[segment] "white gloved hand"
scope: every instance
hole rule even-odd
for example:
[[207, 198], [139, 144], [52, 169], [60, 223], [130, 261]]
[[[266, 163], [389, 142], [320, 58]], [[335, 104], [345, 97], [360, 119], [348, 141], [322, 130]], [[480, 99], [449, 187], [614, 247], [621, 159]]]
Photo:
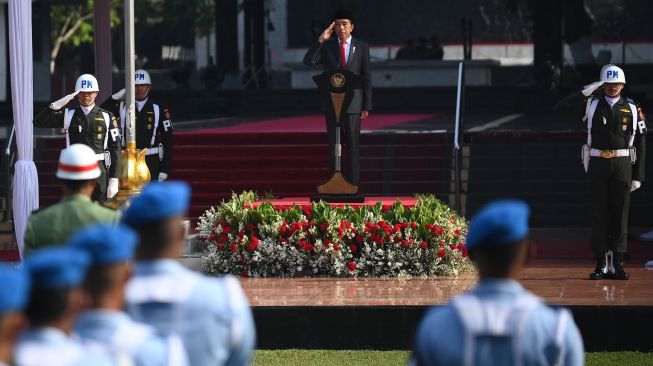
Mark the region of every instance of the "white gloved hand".
[[112, 199], [117, 193], [119, 189], [118, 185], [119, 181], [117, 178], [110, 178], [109, 181], [107, 189], [107, 199]]
[[120, 100], [120, 101], [124, 100], [125, 96], [125, 88], [124, 88], [112, 95], [112, 99], [117, 100], [117, 101]]
[[631, 183], [630, 193], [640, 188], [642, 184], [640, 181], [633, 180]]
[[80, 91], [76, 91], [50, 104], [50, 108], [54, 110], [59, 110], [62, 108], [72, 100], [79, 92]]
[[164, 173], [160, 172], [162, 173], [159, 173], [158, 178], [158, 182], [162, 182], [166, 180], [168, 178], [168, 174]]
[[602, 81], [598, 81], [585, 86], [584, 87], [583, 91], [582, 89], [582, 94], [587, 97], [588, 97], [595, 91], [603, 85], [605, 83]]

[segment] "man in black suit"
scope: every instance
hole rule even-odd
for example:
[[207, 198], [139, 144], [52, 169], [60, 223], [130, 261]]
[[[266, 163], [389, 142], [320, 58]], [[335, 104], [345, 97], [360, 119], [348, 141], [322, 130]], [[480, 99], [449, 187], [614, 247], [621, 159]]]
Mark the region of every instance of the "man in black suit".
[[[334, 16], [334, 20], [323, 32], [318, 39], [308, 50], [302, 62], [308, 66], [315, 66], [322, 64], [325, 70], [345, 69], [361, 76], [362, 88], [354, 90], [354, 94], [347, 111], [348, 118], [343, 122], [345, 134], [344, 140], [349, 150], [346, 175], [352, 184], [358, 185], [360, 170], [360, 146], [359, 141], [361, 120], [367, 117], [372, 108], [372, 91], [369, 47], [367, 43], [351, 36], [354, 26], [354, 15], [348, 10], [337, 10]], [[330, 167], [335, 171], [335, 128], [333, 124], [327, 123], [327, 129], [330, 151]], [[337, 37], [331, 38], [334, 31]]]

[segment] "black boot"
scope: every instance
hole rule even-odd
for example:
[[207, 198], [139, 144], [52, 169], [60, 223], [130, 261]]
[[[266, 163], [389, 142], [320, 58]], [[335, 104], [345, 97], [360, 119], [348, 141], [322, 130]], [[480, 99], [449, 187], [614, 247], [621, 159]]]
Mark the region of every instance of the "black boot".
[[617, 253], [616, 257], [613, 263], [614, 271], [614, 272], [611, 277], [612, 278], [618, 280], [628, 280], [629, 278], [629, 274], [624, 270], [623, 266], [623, 262], [624, 254], [622, 253]]
[[589, 279], [592, 280], [600, 280], [605, 278], [605, 256], [603, 255], [596, 255], [596, 266], [594, 271], [589, 275]]

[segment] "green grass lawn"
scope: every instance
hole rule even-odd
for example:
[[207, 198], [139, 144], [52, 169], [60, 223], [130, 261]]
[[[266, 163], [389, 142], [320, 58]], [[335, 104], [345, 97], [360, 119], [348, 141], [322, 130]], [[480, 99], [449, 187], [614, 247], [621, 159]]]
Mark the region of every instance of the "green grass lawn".
[[[301, 350], [292, 349], [288, 350], [257, 350], [252, 364], [256, 366], [274, 366], [278, 365], [291, 366], [331, 366], [340, 365], [373, 366], [380, 365], [405, 365], [408, 358], [409, 352], [405, 351], [381, 351], [365, 350], [361, 351], [343, 350]], [[586, 353], [586, 365], [595, 366], [613, 365], [626, 366], [653, 366], [653, 353], [625, 352], [612, 352], [610, 353]]]

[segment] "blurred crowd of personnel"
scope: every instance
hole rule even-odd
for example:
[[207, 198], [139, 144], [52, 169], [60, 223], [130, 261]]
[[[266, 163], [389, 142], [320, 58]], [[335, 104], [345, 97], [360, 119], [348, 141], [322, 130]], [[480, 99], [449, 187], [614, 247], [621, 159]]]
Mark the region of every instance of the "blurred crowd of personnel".
[[417, 42], [411, 39], [406, 41], [406, 43], [397, 51], [396, 58], [398, 60], [443, 60], [444, 52], [443, 48], [439, 42], [438, 37], [433, 35], [427, 38], [425, 37], [419, 37]]
[[[231, 276], [211, 277], [194, 272], [181, 265], [178, 260], [186, 239], [186, 231], [183, 223], [190, 201], [190, 187], [184, 182], [157, 182], [147, 185], [123, 213], [111, 212], [90, 199], [101, 172], [94, 151], [84, 144], [73, 144], [61, 152], [57, 174], [65, 188], [66, 195], [60, 203], [30, 217], [31, 239], [41, 242], [25, 252], [23, 262], [15, 268], [0, 264], [0, 365], [36, 366], [45, 365], [249, 365], [255, 345], [256, 333], [250, 307], [238, 281]], [[33, 228], [48, 220], [50, 227]]]

